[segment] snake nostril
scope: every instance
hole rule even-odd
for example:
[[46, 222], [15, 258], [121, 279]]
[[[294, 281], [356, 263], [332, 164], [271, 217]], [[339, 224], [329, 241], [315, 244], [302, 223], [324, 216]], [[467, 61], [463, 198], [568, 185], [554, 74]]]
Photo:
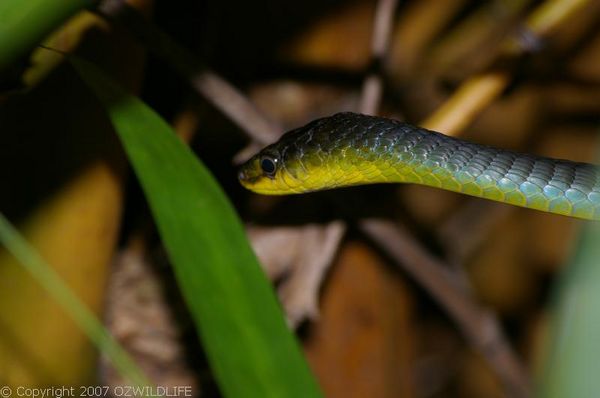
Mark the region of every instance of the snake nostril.
[[242, 170], [241, 169], [238, 173], [238, 179], [241, 180], [245, 180], [246, 178], [245, 172]]

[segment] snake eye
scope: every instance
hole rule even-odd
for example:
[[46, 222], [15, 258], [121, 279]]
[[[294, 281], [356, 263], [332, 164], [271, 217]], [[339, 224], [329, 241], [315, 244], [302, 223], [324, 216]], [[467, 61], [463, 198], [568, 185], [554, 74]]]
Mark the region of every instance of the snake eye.
[[267, 156], [265, 156], [261, 158], [260, 163], [261, 168], [263, 172], [269, 176], [273, 176], [275, 173], [277, 166], [277, 159]]

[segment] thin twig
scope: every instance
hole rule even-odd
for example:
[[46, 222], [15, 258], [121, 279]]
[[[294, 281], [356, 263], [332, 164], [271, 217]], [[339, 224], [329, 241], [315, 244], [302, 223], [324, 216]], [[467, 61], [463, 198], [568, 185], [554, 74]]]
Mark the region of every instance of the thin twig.
[[252, 102], [232, 85], [202, 64], [193, 54], [146, 20], [141, 14], [123, 0], [103, 0], [95, 11], [102, 17], [125, 28], [147, 48], [158, 56], [162, 58], [181, 75], [190, 81], [191, 86], [200, 94], [220, 110], [258, 143], [265, 145], [275, 140], [280, 134], [281, 128], [260, 111]]
[[379, 0], [376, 7], [371, 45], [371, 51], [373, 70], [366, 77], [363, 84], [360, 107], [359, 108], [361, 113], [373, 115], [377, 113], [383, 92], [383, 82], [381, 77], [383, 61], [388, 51], [394, 17], [398, 2], [398, 0]]
[[466, 203], [446, 220], [437, 230], [437, 235], [445, 248], [445, 252], [453, 264], [464, 264], [472, 254], [486, 239], [493, 229], [516, 208], [505, 204], [490, 201], [482, 200], [478, 198], [473, 198], [466, 201]]
[[449, 271], [449, 267], [430, 255], [406, 230], [387, 221], [365, 220], [360, 223], [361, 229], [404, 268], [409, 274], [417, 280], [449, 314], [459, 326], [468, 340], [480, 352], [497, 374], [511, 397], [527, 397], [531, 395], [531, 386], [527, 373], [503, 335], [498, 321], [493, 313], [476, 304], [474, 300], [465, 293], [453, 274]]
[[216, 107], [221, 110], [237, 124], [240, 128], [244, 130], [258, 143], [262, 145], [266, 145], [276, 140], [281, 133], [282, 129], [278, 124], [266, 118], [247, 97], [240, 93], [238, 90], [217, 74], [211, 71], [200, 71], [190, 77], [191, 85], [206, 98]]
[[[319, 316], [318, 303], [320, 288], [329, 268], [337, 254], [339, 245], [346, 231], [346, 224], [341, 221], [334, 221], [327, 224], [307, 224], [300, 226], [247, 226], [247, 233], [253, 248], [259, 259], [263, 268], [271, 280], [280, 280], [278, 292], [290, 326], [295, 328], [303, 321], [307, 319], [314, 320]], [[286, 247], [282, 252], [281, 247]]]

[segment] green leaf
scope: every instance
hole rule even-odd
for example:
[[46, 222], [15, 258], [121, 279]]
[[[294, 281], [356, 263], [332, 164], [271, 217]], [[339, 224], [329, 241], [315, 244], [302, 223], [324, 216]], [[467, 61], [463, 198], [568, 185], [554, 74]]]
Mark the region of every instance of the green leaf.
[[0, 72], [7, 68], [20, 57], [24, 55], [69, 17], [79, 10], [92, 4], [92, 0], [0, 0]]
[[211, 175], [185, 144], [179, 140], [168, 125], [154, 112], [134, 96], [127, 94], [93, 65], [80, 59], [71, 58], [72, 63], [85, 82], [91, 87], [106, 108], [142, 186], [175, 271], [178, 282], [195, 321], [214, 373], [223, 393], [230, 397], [318, 397], [320, 393], [294, 337], [287, 327], [273, 289], [261, 269], [248, 243], [242, 225], [228, 199]]

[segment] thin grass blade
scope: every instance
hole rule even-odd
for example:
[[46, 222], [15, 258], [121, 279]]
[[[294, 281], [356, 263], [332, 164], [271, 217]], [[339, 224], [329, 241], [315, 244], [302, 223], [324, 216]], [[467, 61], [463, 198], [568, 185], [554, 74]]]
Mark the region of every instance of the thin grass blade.
[[62, 279], [43, 259], [37, 252], [21, 235], [17, 229], [0, 213], [0, 241], [14, 257], [18, 259], [26, 270], [36, 279], [63, 308], [96, 346], [109, 360], [120, 374], [132, 384], [143, 387], [149, 385], [147, 379], [123, 349], [116, 342], [95, 315], [85, 305], [65, 283]]

